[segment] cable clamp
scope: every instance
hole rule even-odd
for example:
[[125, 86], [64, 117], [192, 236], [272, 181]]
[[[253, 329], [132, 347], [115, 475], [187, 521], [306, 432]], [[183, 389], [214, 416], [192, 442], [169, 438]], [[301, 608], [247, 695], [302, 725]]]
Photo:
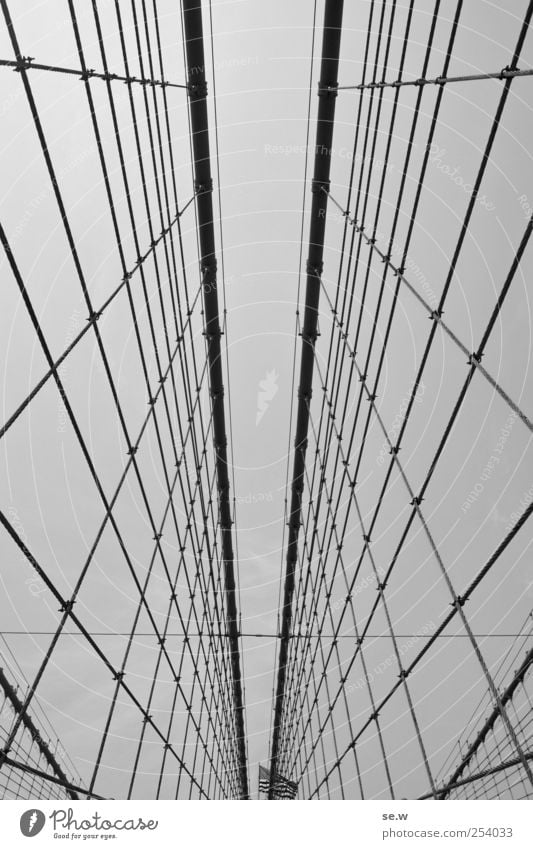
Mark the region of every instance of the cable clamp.
[[514, 75], [514, 72], [519, 69], [513, 69], [508, 65], [501, 70], [499, 77], [502, 80]]
[[319, 194], [323, 192], [329, 195], [331, 185], [330, 180], [320, 180], [312, 179], [311, 184], [311, 192], [314, 194]]
[[213, 182], [212, 178], [209, 178], [205, 180], [199, 180], [195, 179], [193, 184], [194, 186], [194, 190], [196, 195], [209, 193], [213, 191]]
[[320, 279], [323, 271], [323, 262], [315, 263], [307, 259], [306, 266], [306, 271], [307, 275], [316, 277]]
[[202, 275], [212, 274], [214, 279], [216, 275], [217, 267], [217, 260], [215, 256], [208, 256], [202, 260], [200, 268]]
[[333, 98], [337, 97], [338, 93], [338, 81], [331, 84], [325, 84], [319, 81], [318, 86], [318, 97]]
[[190, 98], [201, 99], [206, 98], [208, 93], [207, 81], [205, 79], [194, 83], [190, 82], [187, 84], [187, 88]]
[[20, 72], [29, 69], [35, 57], [26, 56], [22, 56], [17, 62], [16, 66], [12, 69], [16, 72]]

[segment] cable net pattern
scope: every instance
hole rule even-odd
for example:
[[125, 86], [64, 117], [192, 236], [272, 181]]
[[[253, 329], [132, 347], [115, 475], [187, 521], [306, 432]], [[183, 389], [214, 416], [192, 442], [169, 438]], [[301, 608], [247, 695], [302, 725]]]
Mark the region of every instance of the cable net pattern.
[[[208, 363], [210, 339], [204, 335], [202, 279], [199, 272], [182, 19], [179, 5], [165, 0], [77, 4], [68, 0], [57, 11], [55, 29], [43, 8], [28, 16], [13, 3], [2, 2], [2, 75], [9, 75], [10, 96], [3, 119], [10, 142], [3, 152], [4, 184], [10, 187], [0, 231], [11, 330], [5, 341], [4, 421], [0, 432], [6, 461], [2, 497], [3, 547], [10, 566], [3, 581], [13, 609], [4, 628], [28, 682], [13, 720], [4, 726], [0, 762], [7, 796], [18, 774], [21, 788], [34, 781], [29, 767], [41, 764], [25, 737], [24, 722], [39, 697], [79, 770], [74, 782], [80, 797], [149, 798], [240, 798], [248, 792], [242, 781], [242, 741], [237, 740], [232, 653], [227, 634], [227, 600], [221, 544]], [[55, 793], [45, 781], [30, 793]], [[20, 146], [24, 147], [24, 168], [20, 167]]]
[[[13, 742], [11, 753], [13, 760], [26, 766], [24, 771], [9, 763], [0, 774], [0, 799], [26, 799], [37, 798], [56, 799], [77, 798], [76, 793], [69, 793], [66, 787], [79, 785], [81, 778], [64, 748], [54, 728], [50, 725], [43, 707], [35, 700], [32, 707], [39, 727], [30, 715], [26, 714]], [[4, 636], [4, 650], [1, 654], [2, 667], [0, 671], [0, 742], [4, 745], [17, 718], [28, 691], [29, 683], [25, 680]]]
[[[533, 187], [527, 120], [533, 71], [532, 2], [520, 0], [509, 13], [481, 0], [365, 1], [345, 8], [338, 86], [320, 82], [313, 52], [310, 83], [337, 106], [332, 148], [308, 152], [331, 160], [331, 180], [314, 181], [303, 200], [324, 205], [323, 262], [307, 265], [308, 288], [319, 300], [317, 331], [308, 334], [300, 303], [296, 317], [297, 352], [312, 353], [312, 391], [298, 392], [307, 430], [295, 449], [304, 471], [291, 485], [300, 509], [285, 516], [297, 543], [289, 604], [280, 610], [270, 774], [286, 799], [523, 798], [533, 797], [530, 547], [532, 414], [526, 392], [531, 334], [527, 280], [530, 275]], [[5, 798], [248, 798], [240, 673], [242, 648], [233, 585], [227, 484], [220, 486], [222, 384], [213, 391], [213, 348], [227, 332], [223, 279], [206, 249], [205, 197], [213, 187], [198, 180], [198, 143], [191, 119], [202, 123], [205, 67], [187, 67], [183, 41], [191, 0], [96, 0], [83, 4], [62, 0], [56, 24], [0, 0], [0, 79], [10, 79], [0, 106], [7, 139], [1, 165], [6, 194], [0, 232], [5, 282], [4, 387], [0, 432], [4, 461], [0, 506], [6, 606], [1, 684], [0, 794]], [[227, 346], [217, 361], [228, 387]], [[216, 128], [215, 97], [207, 100], [210, 123]], [[219, 287], [224, 307], [219, 318], [213, 294]], [[309, 97], [308, 140], [315, 116]]]
[[[530, 311], [525, 279], [531, 266], [531, 210], [523, 206], [532, 182], [525, 127], [531, 71], [531, 3], [520, 3], [509, 20], [505, 13], [488, 14], [487, 3], [437, 2], [431, 4], [371, 2], [345, 8], [338, 84], [325, 89], [337, 99], [333, 147], [314, 154], [331, 156], [331, 184], [316, 185], [327, 212], [323, 270], [308, 267], [306, 318], [315, 286], [320, 286], [319, 335], [311, 340], [297, 314], [302, 350], [311, 345], [314, 357], [313, 395], [298, 387], [310, 415], [306, 439], [296, 434], [295, 451], [306, 454], [304, 480], [293, 479], [293, 500], [303, 486], [301, 513], [287, 513], [288, 524], [300, 523], [294, 593], [281, 621], [290, 623], [286, 664], [278, 661], [278, 701], [283, 707], [273, 729], [272, 770], [299, 784], [299, 798], [529, 798], [533, 795], [532, 750], [528, 672], [523, 668], [515, 688], [511, 669], [501, 674], [501, 662], [520, 643], [519, 624], [532, 610], [527, 574], [528, 522], [533, 509], [524, 465], [531, 457], [531, 415], [525, 390], [529, 367]], [[475, 750], [462, 762], [487, 714], [493, 716]]]

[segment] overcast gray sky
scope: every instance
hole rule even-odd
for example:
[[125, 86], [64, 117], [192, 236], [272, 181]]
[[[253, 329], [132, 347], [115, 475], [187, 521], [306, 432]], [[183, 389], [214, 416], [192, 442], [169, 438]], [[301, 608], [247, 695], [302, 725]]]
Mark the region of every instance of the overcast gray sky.
[[[304, 293], [308, 221], [302, 217], [310, 72], [312, 77], [310, 144], [314, 139], [323, 2], [212, 0], [220, 179], [223, 247], [229, 371], [225, 368], [233, 441], [240, 604], [243, 632], [275, 636], [284, 559], [283, 536], [295, 342], [295, 310]], [[423, 505], [430, 529], [458, 592], [469, 584], [532, 496], [530, 435], [488, 383], [477, 375]], [[104, 512], [51, 380], [3, 438], [2, 508], [25, 542], [66, 596], [78, 577]], [[87, 312], [19, 75], [0, 67], [2, 222], [54, 356], [58, 356], [85, 325]], [[529, 77], [515, 80], [443, 316], [469, 351], [478, 344], [533, 208], [531, 85]], [[502, 82], [495, 80], [446, 86], [405, 275], [427, 300], [440, 296], [501, 90]], [[77, 77], [34, 70], [29, 75], [94, 306], [103, 303], [122, 278], [84, 86]], [[40, 700], [83, 779], [89, 778], [114, 684], [80, 637], [63, 636], [39, 688]], [[488, 687], [458, 624], [451, 627], [411, 681], [422, 732], [435, 776], [440, 772]], [[89, 332], [64, 365], [61, 373], [107, 493], [114, 491], [128, 457], [94, 335]], [[465, 355], [442, 333], [435, 342], [403, 446], [401, 461], [415, 492], [422, 482], [467, 371]], [[405, 652], [408, 660], [447, 613], [451, 601], [426, 538], [416, 524], [398, 562], [387, 594], [395, 631], [419, 637]], [[531, 252], [528, 248], [482, 363], [531, 418]], [[532, 609], [531, 529], [525, 526], [479, 590], [468, 614], [474, 633], [515, 635]], [[498, 71], [510, 62], [527, 3], [469, 0], [462, 15], [449, 75]], [[5, 422], [46, 370], [45, 360], [7, 263], [2, 255], [2, 409]], [[75, 611], [90, 631], [129, 631], [138, 597], [112, 532], [105, 530]], [[378, 408], [387, 428], [393, 429], [409, 395], [430, 327], [426, 311], [403, 286], [378, 392]], [[4, 532], [2, 536], [3, 630], [53, 631], [58, 620], [57, 605]], [[22, 54], [45, 64], [80, 67], [66, 1], [26, 1], [11, 5]], [[132, 435], [137, 433], [149, 407], [125, 293], [120, 294], [99, 324]], [[250, 776], [254, 796], [258, 763], [268, 761], [276, 638], [243, 638]], [[382, 719], [399, 796], [417, 796], [428, 786], [404, 702], [391, 702]], [[124, 701], [115, 717], [97, 785], [103, 795], [122, 796], [141, 719]], [[402, 89], [388, 164], [377, 243], [387, 248], [417, 88]], [[138, 487], [131, 473], [115, 512], [136, 568], [146, 571], [154, 543]], [[91, 82], [129, 269], [136, 259], [104, 82]], [[347, 195], [359, 92], [339, 93], [332, 159], [332, 194], [344, 205]], [[396, 472], [374, 533], [374, 556], [380, 569], [388, 567], [407, 518], [410, 500]], [[346, 3], [339, 81], [346, 86], [361, 81], [370, 2]], [[166, 89], [180, 207], [192, 194], [186, 94], [178, 88]], [[127, 86], [113, 83], [142, 250], [151, 240], [141, 187]], [[392, 257], [399, 265], [437, 90], [429, 86], [424, 95]], [[383, 435], [374, 421], [369, 433], [357, 491], [362, 514], [369, 518], [384, 478]], [[184, 83], [181, 25], [175, 2], [160, 0], [159, 8], [166, 79]], [[156, 518], [163, 515], [166, 493], [154, 429], [150, 426], [138, 458]], [[420, 77], [433, 4], [417, 2], [405, 62], [405, 78]], [[366, 218], [373, 221], [394, 91], [386, 90], [371, 174]], [[324, 284], [334, 298], [344, 222], [330, 203], [324, 267]], [[139, 638], [131, 660], [136, 691], [146, 699], [158, 649], [153, 637]], [[7, 639], [30, 681], [50, 641], [48, 636], [11, 635]], [[387, 796], [376, 738], [370, 735], [360, 746], [368, 798]], [[440, 75], [456, 3], [443, 0], [427, 76]], [[383, 265], [372, 263], [358, 351], [365, 362]], [[182, 219], [185, 264], [193, 296], [199, 284], [194, 212], [191, 206]], [[377, 670], [392, 652], [384, 615], [377, 616], [365, 656], [368, 668]], [[124, 73], [112, 2], [99, 3], [111, 71]], [[87, 67], [102, 69], [90, 4], [79, 4], [78, 14]], [[152, 796], [161, 743], [150, 736], [134, 796]], [[397, 5], [386, 80], [396, 80], [408, 3]], [[512, 635], [479, 639], [487, 664], [494, 673], [515, 642]], [[150, 587], [150, 605], [162, 623], [169, 594], [159, 558]], [[351, 569], [362, 551], [361, 530], [352, 511], [346, 536], [344, 560]], [[317, 358], [325, 370], [332, 318], [323, 298]], [[369, 714], [366, 692], [355, 687], [348, 700], [355, 727]], [[129, 3], [124, 3], [125, 35], [134, 75], [140, 75]], [[141, 86], [135, 92], [140, 139], [148, 162], [148, 137]], [[364, 622], [376, 593], [359, 583], [357, 617]], [[383, 339], [395, 279], [389, 276], [376, 339]], [[121, 663], [124, 638], [100, 637], [113, 663]], [[357, 316], [370, 251], [363, 248], [353, 312]], [[397, 669], [375, 674], [376, 698], [391, 688]], [[170, 703], [171, 685], [161, 681], [156, 710], [163, 721]], [[191, 321], [200, 369], [204, 348], [199, 310]], [[208, 4], [204, 4], [209, 90], [213, 93]], [[137, 278], [135, 293], [144, 340], [150, 335]], [[336, 722], [341, 750], [351, 739], [344, 712]], [[527, 36], [519, 67], [533, 67], [533, 39]], [[148, 189], [156, 236], [161, 232], [152, 177]], [[358, 797], [352, 763], [345, 772], [345, 795]], [[0, 26], [0, 55], [14, 58], [3, 20]], [[146, 277], [151, 304], [160, 309], [152, 265]], [[355, 643], [341, 640], [341, 666], [347, 664]], [[506, 426], [508, 431], [488, 477], [485, 471]], [[149, 376], [156, 382], [156, 361], [146, 342]], [[352, 382], [347, 407], [352, 415], [360, 387]], [[331, 600], [344, 598], [340, 576], [333, 584]], [[176, 556], [175, 537], [163, 540], [169, 559]], [[215, 115], [211, 103], [211, 144], [215, 166]], [[334, 757], [331, 735], [325, 735], [325, 761]], [[335, 689], [343, 671], [332, 666], [329, 680]], [[200, 394], [204, 421], [209, 419], [208, 395]], [[163, 349], [163, 322], [159, 311], [155, 329]], [[370, 359], [369, 375], [377, 369], [379, 344]], [[371, 167], [356, 158], [355, 177]], [[317, 381], [313, 411], [319, 413], [321, 397]], [[174, 502], [181, 522], [185, 511], [181, 497]], [[170, 453], [170, 436], [165, 429], [162, 444]], [[185, 718], [176, 717], [177, 741]], [[372, 571], [365, 560], [360, 582]]]

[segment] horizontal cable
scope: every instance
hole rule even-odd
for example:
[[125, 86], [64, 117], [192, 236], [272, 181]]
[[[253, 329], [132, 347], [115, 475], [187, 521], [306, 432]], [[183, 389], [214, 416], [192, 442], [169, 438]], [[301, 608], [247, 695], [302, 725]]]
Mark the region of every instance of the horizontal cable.
[[[305, 639], [309, 638], [330, 639], [356, 639], [355, 634], [327, 634], [297, 633], [288, 635], [289, 639]], [[25, 635], [30, 636], [48, 636], [56, 633], [51, 631], [8, 631], [0, 630], [0, 634], [15, 636]], [[473, 635], [478, 638], [519, 638], [522, 634], [508, 633], [480, 633]], [[239, 632], [242, 638], [251, 638], [280, 639], [282, 635], [271, 633], [247, 633]], [[224, 638], [229, 636], [229, 632], [216, 632], [210, 631], [195, 633], [188, 632], [186, 636], [199, 638], [211, 635]], [[128, 632], [99, 632], [91, 631], [92, 636], [105, 636], [130, 637]], [[397, 637], [406, 638], [416, 637], [420, 639], [429, 638], [429, 635], [398, 633]], [[389, 634], [367, 634], [367, 639], [378, 639], [382, 638], [391, 639]], [[446, 639], [457, 638], [468, 638], [468, 634], [462, 634], [439, 635]], [[153, 632], [137, 632], [136, 637], [143, 637], [156, 636]], [[185, 632], [168, 632], [167, 637], [180, 637], [185, 636]], [[63, 631], [61, 636], [78, 636], [77, 632], [67, 632]]]
[[[408, 86], [421, 87], [427, 85], [437, 85], [441, 86], [453, 83], [486, 80], [494, 79], [501, 80], [512, 78], [529, 76], [533, 75], [533, 69], [514, 69], [506, 67], [500, 71], [458, 76], [441, 76], [434, 78], [418, 78], [414, 80], [402, 80], [361, 83], [357, 85], [340, 85], [335, 90], [368, 90], [390, 88], [396, 88]], [[331, 91], [332, 87], [326, 87], [326, 91]]]
[[[185, 771], [191, 780], [198, 788], [201, 794], [206, 795], [203, 789], [169, 742], [135, 695], [133, 691], [124, 681], [124, 673], [116, 669], [106, 654], [95, 641], [74, 611], [71, 602], [64, 598], [47, 574], [3, 513], [0, 510], [0, 521], [14, 542], [59, 603], [62, 613], [75, 624], [88, 643], [110, 672], [113, 679], [118, 682], [120, 686], [143, 715], [145, 722], [149, 723], [155, 732]], [[4, 749], [0, 753], [0, 765], [7, 761], [8, 753]]]
[[107, 82], [119, 81], [128, 84], [136, 83], [144, 86], [148, 86], [166, 88], [175, 88], [188, 89], [187, 85], [170, 82], [162, 80], [141, 77], [125, 76], [108, 72], [99, 72], [93, 69], [88, 69], [84, 70], [80, 69], [49, 65], [35, 62], [33, 57], [24, 56], [17, 60], [0, 59], [0, 66], [11, 68], [16, 72], [32, 70], [38, 70], [76, 76], [83, 81], [90, 79], [98, 79]]

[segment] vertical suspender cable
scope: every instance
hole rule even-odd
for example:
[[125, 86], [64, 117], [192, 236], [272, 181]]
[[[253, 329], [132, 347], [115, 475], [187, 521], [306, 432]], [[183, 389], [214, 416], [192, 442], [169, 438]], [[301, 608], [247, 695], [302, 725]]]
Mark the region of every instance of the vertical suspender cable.
[[276, 784], [279, 738], [283, 711], [287, 656], [289, 647], [296, 565], [298, 557], [298, 540], [301, 517], [308, 430], [314, 366], [314, 349], [316, 341], [327, 205], [335, 108], [338, 84], [337, 80], [344, 0], [326, 0], [324, 22], [320, 79], [318, 87], [319, 102], [317, 122], [314, 173], [311, 187], [312, 197], [304, 320], [302, 331], [302, 346], [295, 440], [285, 579], [272, 742], [269, 799], [273, 798]]
[[239, 759], [241, 798], [249, 798], [247, 771], [243, 692], [241, 674], [238, 618], [232, 536], [232, 522], [230, 502], [221, 346], [221, 332], [217, 288], [217, 270], [212, 195], [213, 187], [210, 158], [208, 116], [201, 0], [183, 0], [184, 35], [186, 48], [189, 99], [197, 210], [204, 311], [204, 323], [208, 354], [209, 378], [212, 410], [221, 535], [221, 544], [224, 570], [228, 636], [230, 644], [236, 728]]

